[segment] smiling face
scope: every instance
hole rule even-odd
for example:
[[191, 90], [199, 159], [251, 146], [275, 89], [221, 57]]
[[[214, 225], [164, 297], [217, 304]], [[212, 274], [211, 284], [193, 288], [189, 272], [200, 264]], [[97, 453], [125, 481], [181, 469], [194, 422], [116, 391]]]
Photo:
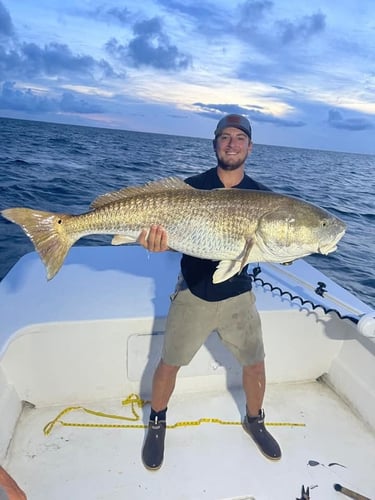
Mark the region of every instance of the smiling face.
[[219, 167], [228, 171], [235, 170], [243, 166], [252, 148], [252, 143], [248, 135], [240, 129], [233, 127], [228, 127], [223, 130], [221, 134], [217, 136], [214, 142], [215, 151]]

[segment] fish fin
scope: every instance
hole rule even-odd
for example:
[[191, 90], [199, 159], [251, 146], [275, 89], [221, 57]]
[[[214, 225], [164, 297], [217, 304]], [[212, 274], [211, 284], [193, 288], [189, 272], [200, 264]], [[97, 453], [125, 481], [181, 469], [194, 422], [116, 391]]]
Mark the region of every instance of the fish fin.
[[249, 256], [252, 249], [254, 245], [254, 238], [251, 237], [246, 240], [245, 244], [244, 249], [241, 255], [241, 260], [222, 260], [217, 267], [212, 280], [214, 284], [223, 282], [235, 275], [237, 273], [239, 274], [248, 262]]
[[136, 243], [137, 239], [131, 236], [126, 235], [122, 234], [116, 234], [112, 239], [111, 244], [114, 245], [120, 245], [125, 244]]
[[53, 278], [62, 266], [68, 252], [73, 244], [79, 237], [73, 233], [69, 233], [66, 229], [66, 221], [75, 216], [41, 211], [25, 208], [11, 208], [1, 211], [2, 216], [20, 226], [33, 243], [36, 250], [40, 256], [47, 270], [47, 279], [49, 280]]
[[122, 200], [132, 196], [163, 191], [167, 189], [195, 189], [177, 177], [162, 178], [161, 180], [153, 181], [144, 185], [127, 187], [120, 190], [101, 195], [92, 202], [90, 206], [91, 209], [96, 209], [110, 203]]
[[241, 261], [231, 260], [222, 260], [218, 265], [213, 275], [212, 282], [215, 284], [225, 281], [241, 271]]

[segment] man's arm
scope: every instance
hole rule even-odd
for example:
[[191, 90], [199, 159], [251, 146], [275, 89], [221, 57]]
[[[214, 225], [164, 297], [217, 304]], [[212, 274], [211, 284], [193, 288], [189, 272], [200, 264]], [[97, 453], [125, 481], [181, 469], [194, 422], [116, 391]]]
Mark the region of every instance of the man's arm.
[[152, 252], [161, 252], [165, 251], [169, 249], [167, 239], [167, 233], [163, 227], [159, 225], [152, 225], [149, 230], [144, 229], [141, 233], [137, 240], [139, 244], [143, 246], [146, 249]]

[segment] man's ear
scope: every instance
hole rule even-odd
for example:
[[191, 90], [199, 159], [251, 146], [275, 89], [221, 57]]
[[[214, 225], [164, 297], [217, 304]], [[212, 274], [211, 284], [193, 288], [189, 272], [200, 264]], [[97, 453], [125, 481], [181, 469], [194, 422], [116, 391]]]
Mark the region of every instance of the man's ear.
[[216, 144], [217, 140], [215, 137], [212, 142], [214, 151], [216, 151]]

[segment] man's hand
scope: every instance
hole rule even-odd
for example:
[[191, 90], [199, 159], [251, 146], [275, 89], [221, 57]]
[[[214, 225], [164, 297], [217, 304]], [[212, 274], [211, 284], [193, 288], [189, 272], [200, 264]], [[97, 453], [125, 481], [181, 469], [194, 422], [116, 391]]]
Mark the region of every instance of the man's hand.
[[4, 489], [8, 496], [9, 500], [26, 500], [26, 495], [19, 487], [12, 477], [0, 466], [0, 486]]
[[162, 252], [168, 250], [167, 237], [167, 233], [163, 227], [159, 225], [152, 225], [149, 231], [145, 229], [143, 230], [137, 240], [139, 244], [143, 246], [146, 249], [152, 252]]

